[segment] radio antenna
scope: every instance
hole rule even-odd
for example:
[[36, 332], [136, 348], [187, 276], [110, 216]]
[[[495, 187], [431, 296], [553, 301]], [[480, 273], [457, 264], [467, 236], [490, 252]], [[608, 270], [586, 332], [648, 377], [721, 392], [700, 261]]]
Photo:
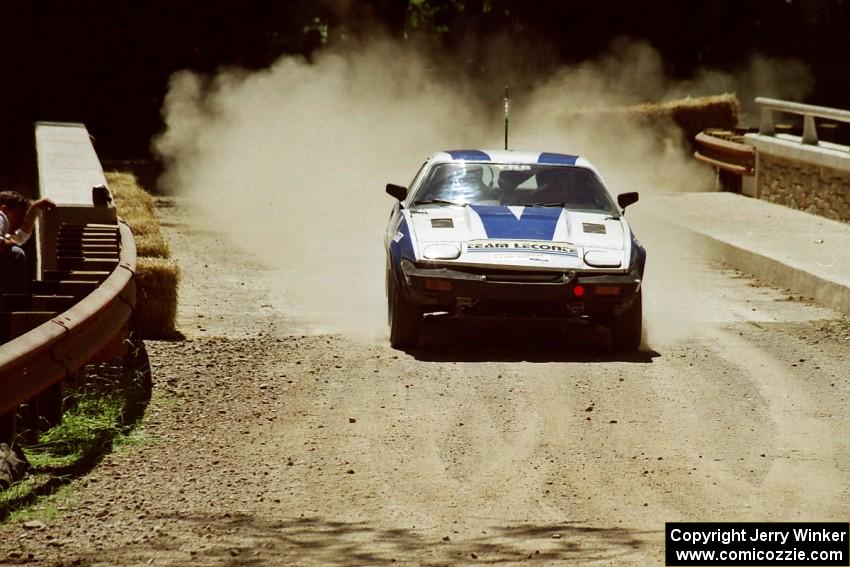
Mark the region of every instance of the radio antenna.
[[510, 102], [509, 89], [507, 85], [505, 86], [504, 109], [504, 128], [505, 132], [504, 141], [504, 149], [508, 151], [508, 142], [509, 124]]

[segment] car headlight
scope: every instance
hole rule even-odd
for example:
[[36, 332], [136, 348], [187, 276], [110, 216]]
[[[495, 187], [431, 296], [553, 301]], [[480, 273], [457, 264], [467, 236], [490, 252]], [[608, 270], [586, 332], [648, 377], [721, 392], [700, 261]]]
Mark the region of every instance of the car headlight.
[[457, 259], [460, 255], [460, 249], [458, 246], [451, 244], [434, 244], [426, 247], [423, 251], [423, 258], [431, 260], [450, 260]]
[[590, 266], [601, 268], [613, 268], [620, 267], [622, 263], [622, 251], [606, 250], [596, 250], [590, 250], [584, 253], [584, 262]]

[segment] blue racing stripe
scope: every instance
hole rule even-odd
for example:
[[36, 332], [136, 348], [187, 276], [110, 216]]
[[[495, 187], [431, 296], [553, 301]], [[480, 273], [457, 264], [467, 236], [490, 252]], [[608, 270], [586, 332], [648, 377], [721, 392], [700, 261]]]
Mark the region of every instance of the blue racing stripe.
[[575, 165], [578, 158], [578, 156], [554, 153], [547, 153], [545, 152], [540, 154], [537, 162], [541, 164], [562, 165]]
[[454, 160], [486, 161], [490, 161], [490, 156], [485, 152], [478, 150], [450, 150], [446, 151]]
[[472, 209], [477, 213], [481, 220], [488, 238], [509, 239], [553, 240], [557, 224], [563, 209], [559, 207], [536, 208], [526, 207], [518, 220], [507, 207], [471, 205]]

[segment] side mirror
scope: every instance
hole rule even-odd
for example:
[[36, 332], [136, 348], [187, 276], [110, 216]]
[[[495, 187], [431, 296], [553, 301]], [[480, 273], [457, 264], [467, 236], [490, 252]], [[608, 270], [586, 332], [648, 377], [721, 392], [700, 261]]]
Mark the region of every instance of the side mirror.
[[622, 210], [630, 205], [633, 204], [639, 200], [639, 192], [628, 192], [617, 195], [617, 201]]
[[405, 187], [393, 184], [386, 184], [386, 192], [390, 195], [395, 198], [399, 201], [403, 201], [407, 195], [407, 188]]

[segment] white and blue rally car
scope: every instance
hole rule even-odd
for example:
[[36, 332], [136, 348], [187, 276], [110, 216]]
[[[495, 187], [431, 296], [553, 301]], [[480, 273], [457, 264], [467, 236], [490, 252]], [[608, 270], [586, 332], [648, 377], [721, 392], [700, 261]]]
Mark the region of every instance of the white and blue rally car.
[[417, 346], [422, 318], [425, 313], [445, 313], [458, 317], [506, 317], [583, 320], [608, 326], [613, 349], [632, 352], [640, 346], [642, 323], [641, 286], [646, 256], [622, 212], [639, 198], [637, 192], [619, 194], [615, 202], [594, 166], [583, 158], [565, 154], [510, 151], [458, 150], [433, 153], [424, 163], [408, 188], [388, 183], [385, 191], [397, 199], [385, 236], [387, 256], [386, 278], [391, 345], [397, 349]]

